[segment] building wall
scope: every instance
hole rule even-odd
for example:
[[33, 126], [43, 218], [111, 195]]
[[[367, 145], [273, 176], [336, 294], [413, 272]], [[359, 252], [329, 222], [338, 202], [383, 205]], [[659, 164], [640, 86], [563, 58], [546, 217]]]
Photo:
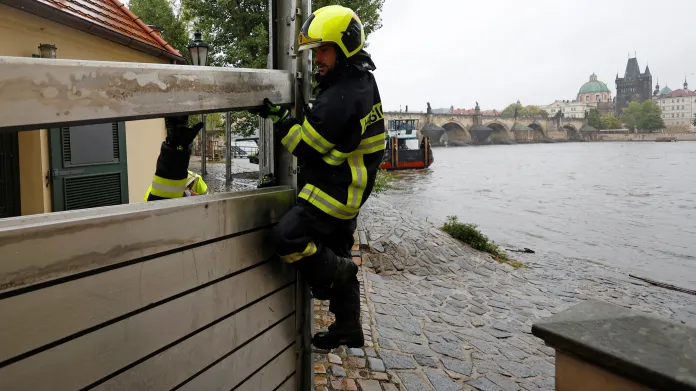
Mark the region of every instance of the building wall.
[[607, 102], [611, 102], [612, 98], [610, 92], [593, 92], [595, 93], [590, 93], [578, 94], [577, 101], [585, 103], [596, 104], [601, 102], [605, 103]]
[[166, 136], [166, 132], [163, 119], [149, 119], [151, 120], [131, 121], [126, 123], [127, 162], [129, 193], [129, 203], [143, 202], [144, 195], [152, 181], [156, 166], [156, 162], [162, 142]]
[[669, 97], [657, 98], [656, 102], [662, 110], [662, 117], [666, 126], [669, 127], [680, 127], [691, 130], [696, 130], [696, 126], [693, 125], [694, 117], [696, 114], [696, 96], [688, 96], [684, 97]]
[[547, 106], [540, 106], [541, 109], [546, 111], [550, 117], [555, 116], [558, 111], [561, 110], [566, 118], [584, 118], [585, 114], [585, 111], [588, 111], [593, 108], [596, 108], [597, 104], [589, 104], [587, 103], [574, 101], [570, 102], [561, 101], [557, 101]]
[[19, 155], [20, 183], [21, 211], [21, 215], [27, 215], [52, 212], [51, 197], [51, 191], [50, 184], [46, 184], [46, 175], [49, 174], [50, 168], [48, 136], [47, 130], [43, 129], [42, 130], [24, 131], [18, 133]]
[[651, 98], [652, 88], [652, 77], [649, 75], [641, 75], [640, 77], [628, 79], [621, 78], [616, 80], [616, 114], [620, 116], [623, 112], [623, 109], [626, 108], [631, 101], [635, 101], [641, 103]]
[[[0, 3], [0, 56], [30, 57], [34, 54], [38, 54], [38, 46], [42, 43], [54, 44], [57, 48], [57, 58], [62, 59], [156, 63], [166, 63], [166, 61], [98, 37], [19, 10]], [[44, 178], [50, 167], [50, 161], [48, 143], [48, 133], [44, 130], [19, 132], [20, 185], [22, 210], [22, 215], [51, 212], [51, 188], [44, 185]], [[163, 140], [165, 135], [163, 120], [151, 120], [148, 125], [136, 123], [126, 123], [127, 143], [128, 147], [129, 193], [131, 202], [142, 201], [142, 196], [147, 188], [143, 189], [144, 183], [149, 183], [151, 178], [144, 180], [148, 173], [152, 174], [159, 151], [158, 146], [152, 148], [155, 139]], [[145, 167], [137, 166], [141, 163], [148, 163]], [[141, 145], [139, 140], [145, 140]]]

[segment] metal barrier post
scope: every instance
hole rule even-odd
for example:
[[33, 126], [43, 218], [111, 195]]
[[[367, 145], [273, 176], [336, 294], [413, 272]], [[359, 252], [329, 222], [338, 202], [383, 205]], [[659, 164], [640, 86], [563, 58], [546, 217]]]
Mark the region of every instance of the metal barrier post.
[[231, 163], [232, 165], [231, 154], [232, 149], [231, 146], [231, 114], [229, 111], [225, 113], [225, 124], [226, 144], [225, 148], [226, 162], [225, 161], [226, 167], [226, 186], [230, 185], [232, 180], [231, 177]]
[[[269, 0], [269, 12], [272, 23], [270, 28], [271, 46], [271, 66], [275, 69], [290, 70], [294, 77], [294, 114], [299, 120], [303, 119], [304, 104], [302, 97], [309, 97], [309, 52], [298, 53], [296, 45], [297, 35], [305, 18], [311, 13], [311, 0]], [[312, 325], [313, 318], [311, 294], [308, 286], [299, 273], [296, 294], [296, 321], [298, 344], [297, 371], [297, 390], [310, 391], [312, 387], [312, 360], [311, 347]], [[280, 140], [274, 140], [275, 158], [275, 174], [280, 184], [298, 188], [298, 176], [297, 159], [280, 144]]]
[[206, 163], [207, 157], [207, 136], [206, 115], [202, 113], [201, 118], [202, 123], [203, 121], [203, 126], [200, 133], [202, 146], [201, 151], [201, 175], [206, 175], [207, 173]]

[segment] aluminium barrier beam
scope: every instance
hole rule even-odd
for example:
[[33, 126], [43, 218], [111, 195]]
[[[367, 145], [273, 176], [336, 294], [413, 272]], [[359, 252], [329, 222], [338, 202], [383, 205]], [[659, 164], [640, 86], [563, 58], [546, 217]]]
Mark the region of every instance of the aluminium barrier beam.
[[261, 105], [265, 97], [281, 104], [293, 104], [294, 77], [289, 70], [248, 69], [217, 67], [202, 67], [175, 65], [13, 57], [0, 57], [0, 131], [30, 130], [51, 127], [68, 126], [104, 122], [155, 118], [180, 114], [195, 114], [245, 109]]

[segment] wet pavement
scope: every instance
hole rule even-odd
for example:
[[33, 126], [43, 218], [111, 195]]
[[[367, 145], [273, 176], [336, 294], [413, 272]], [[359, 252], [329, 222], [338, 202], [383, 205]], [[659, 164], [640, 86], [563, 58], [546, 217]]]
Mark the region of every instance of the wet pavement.
[[[206, 165], [207, 175], [202, 176], [208, 186], [209, 193], [218, 193], [240, 191], [255, 189], [258, 182], [259, 171], [259, 166], [256, 164], [249, 163], [248, 159], [232, 159], [232, 182], [228, 187], [225, 182], [225, 162], [212, 162], [208, 161]], [[201, 173], [201, 160], [199, 156], [192, 156], [189, 165], [189, 169], [197, 173]]]

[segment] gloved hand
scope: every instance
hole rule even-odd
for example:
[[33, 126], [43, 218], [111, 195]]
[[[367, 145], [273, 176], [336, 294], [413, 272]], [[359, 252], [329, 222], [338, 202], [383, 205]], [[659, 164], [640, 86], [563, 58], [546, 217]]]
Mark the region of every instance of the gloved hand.
[[289, 110], [279, 105], [273, 104], [268, 98], [264, 98], [264, 104], [258, 109], [250, 109], [249, 112], [260, 116], [263, 118], [270, 118], [273, 122], [275, 124], [281, 121], [286, 118], [289, 114]]
[[188, 115], [183, 115], [181, 116], [175, 116], [165, 117], [165, 124], [167, 132], [166, 144], [175, 149], [180, 151], [187, 150], [191, 150], [193, 141], [203, 126], [203, 122], [199, 122], [192, 127], [188, 127]]
[[257, 186], [257, 188], [271, 187], [277, 185], [277, 182], [272, 173], [263, 176], [259, 182]]

